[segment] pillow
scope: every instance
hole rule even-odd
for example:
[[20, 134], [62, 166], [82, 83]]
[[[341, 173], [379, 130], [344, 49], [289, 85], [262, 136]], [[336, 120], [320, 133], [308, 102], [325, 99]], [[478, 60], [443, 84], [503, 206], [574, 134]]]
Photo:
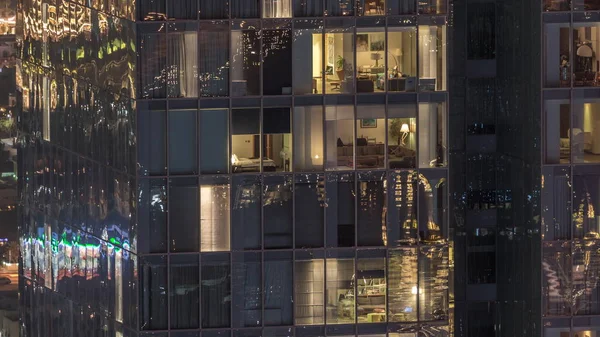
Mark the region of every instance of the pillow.
[[568, 148], [570, 146], [569, 142], [569, 138], [560, 138], [560, 147], [563, 148]]

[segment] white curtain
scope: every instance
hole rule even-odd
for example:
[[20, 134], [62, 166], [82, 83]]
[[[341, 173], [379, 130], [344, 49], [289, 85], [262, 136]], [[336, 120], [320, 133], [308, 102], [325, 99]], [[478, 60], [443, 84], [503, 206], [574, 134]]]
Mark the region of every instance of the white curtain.
[[169, 91], [168, 93], [170, 97], [198, 97], [197, 64], [197, 36], [196, 32], [183, 32], [170, 34], [169, 41], [169, 55], [171, 68], [169, 72], [169, 78], [168, 83]]
[[291, 0], [263, 0], [263, 18], [287, 18], [291, 17]]

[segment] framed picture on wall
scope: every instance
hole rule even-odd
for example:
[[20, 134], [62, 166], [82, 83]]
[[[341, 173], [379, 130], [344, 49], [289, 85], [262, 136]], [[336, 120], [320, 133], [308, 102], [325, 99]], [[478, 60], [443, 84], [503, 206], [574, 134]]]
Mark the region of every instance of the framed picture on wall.
[[384, 51], [385, 47], [385, 34], [383, 33], [374, 33], [370, 34], [370, 42], [369, 40], [370, 46], [370, 51]]
[[377, 119], [361, 119], [361, 128], [377, 128]]
[[369, 35], [367, 34], [357, 34], [356, 36], [356, 40], [357, 52], [368, 52], [369, 50]]

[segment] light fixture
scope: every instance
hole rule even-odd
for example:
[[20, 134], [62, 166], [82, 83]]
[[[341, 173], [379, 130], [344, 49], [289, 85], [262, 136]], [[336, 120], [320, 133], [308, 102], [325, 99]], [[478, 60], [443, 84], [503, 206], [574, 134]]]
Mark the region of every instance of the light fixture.
[[406, 138], [407, 138], [410, 131], [409, 126], [409, 125], [405, 123], [403, 124], [402, 125], [400, 131], [401, 132], [403, 133], [401, 140], [402, 145], [406, 145]]
[[411, 289], [411, 293], [414, 295], [416, 295], [418, 292], [417, 286], [413, 286]]
[[372, 53], [371, 56], [371, 60], [374, 60], [375, 62], [375, 66], [378, 67], [378, 62], [381, 58], [381, 55], [378, 53]]
[[311, 159], [314, 166], [319, 166], [323, 165], [323, 158], [319, 154], [315, 154]]

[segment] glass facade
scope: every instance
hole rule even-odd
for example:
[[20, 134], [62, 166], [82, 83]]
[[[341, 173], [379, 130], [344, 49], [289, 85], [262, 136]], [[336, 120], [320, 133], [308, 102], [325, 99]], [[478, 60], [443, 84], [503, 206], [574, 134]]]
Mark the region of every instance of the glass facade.
[[598, 89], [598, 27], [600, 23], [600, 3], [596, 1], [581, 0], [577, 1], [545, 1], [543, 20], [544, 43], [543, 52], [543, 137], [541, 201], [542, 209], [541, 225], [543, 242], [542, 249], [542, 299], [543, 335], [551, 337], [572, 336], [595, 336], [598, 332], [598, 317], [600, 310], [598, 295], [597, 273], [600, 256], [597, 249], [600, 230], [598, 212], [600, 196], [597, 187], [599, 176], [600, 153], [596, 148], [600, 143], [600, 134], [597, 129], [597, 113], [600, 96]]
[[445, 0], [230, 0], [147, 0], [117, 3], [22, 0], [19, 5], [22, 81], [19, 85], [22, 112], [19, 117], [20, 175], [22, 198], [23, 317], [26, 336], [43, 336], [47, 324], [72, 337], [103, 331], [106, 336], [336, 336], [445, 337], [451, 334], [452, 308], [450, 289], [451, 263], [448, 223], [448, 135], [447, 4]]

